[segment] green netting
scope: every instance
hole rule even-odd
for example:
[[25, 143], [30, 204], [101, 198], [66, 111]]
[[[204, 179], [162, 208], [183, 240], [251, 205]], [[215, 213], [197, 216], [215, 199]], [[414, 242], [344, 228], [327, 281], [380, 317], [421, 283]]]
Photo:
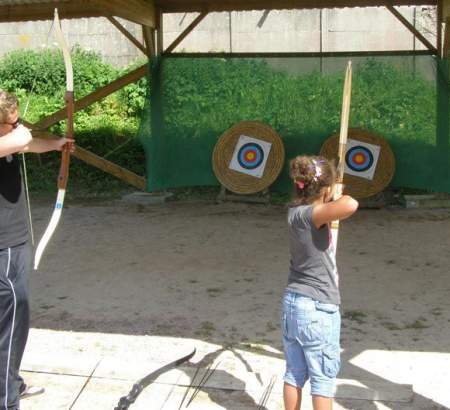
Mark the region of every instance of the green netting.
[[[152, 66], [150, 100], [142, 121], [140, 136], [146, 150], [148, 191], [187, 186], [219, 185], [212, 171], [211, 156], [216, 141], [225, 130], [241, 120], [259, 120], [272, 126], [281, 136], [285, 144], [287, 159], [302, 153], [317, 154], [323, 142], [332, 134], [339, 130], [344, 72], [347, 60], [352, 59], [354, 68], [350, 126], [364, 128], [385, 137], [392, 146], [397, 164], [392, 186], [418, 188], [450, 193], [450, 175], [449, 86], [448, 61], [425, 56], [396, 56], [369, 57], [263, 57], [241, 58], [164, 57], [154, 61]], [[286, 168], [271, 189], [288, 192], [289, 184]]]

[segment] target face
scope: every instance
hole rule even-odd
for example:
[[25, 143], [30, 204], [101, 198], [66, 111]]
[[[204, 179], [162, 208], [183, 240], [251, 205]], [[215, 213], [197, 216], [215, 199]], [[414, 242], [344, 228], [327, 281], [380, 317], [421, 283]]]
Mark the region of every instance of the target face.
[[230, 163], [229, 168], [235, 171], [261, 178], [263, 175], [268, 156], [271, 148], [271, 143], [243, 135], [241, 135], [237, 143]]
[[264, 153], [262, 148], [258, 144], [252, 143], [245, 143], [240, 149], [238, 153], [238, 161], [240, 166], [246, 169], [254, 169], [260, 166], [264, 159]]
[[352, 175], [357, 176], [371, 180], [373, 179], [380, 152], [380, 146], [375, 145], [351, 139], [347, 140], [347, 149], [345, 157], [345, 167], [346, 165], [345, 173]]
[[348, 167], [352, 170], [357, 172], [366, 171], [372, 166], [373, 162], [373, 156], [371, 152], [365, 147], [360, 145], [353, 147], [347, 151], [346, 156], [346, 163]]

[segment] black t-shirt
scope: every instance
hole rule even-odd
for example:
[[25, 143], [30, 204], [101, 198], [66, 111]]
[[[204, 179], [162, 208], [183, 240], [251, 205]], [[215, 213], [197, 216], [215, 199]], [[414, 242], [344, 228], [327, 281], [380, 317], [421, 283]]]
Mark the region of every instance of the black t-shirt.
[[12, 247], [26, 242], [28, 238], [28, 225], [25, 198], [23, 189], [18, 155], [10, 155], [0, 158], [0, 249]]

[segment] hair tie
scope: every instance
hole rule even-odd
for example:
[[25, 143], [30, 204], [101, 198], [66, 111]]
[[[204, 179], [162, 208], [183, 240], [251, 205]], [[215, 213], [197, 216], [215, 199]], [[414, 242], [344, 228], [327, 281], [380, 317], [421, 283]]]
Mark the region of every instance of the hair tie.
[[317, 182], [321, 175], [322, 175], [322, 171], [319, 165], [319, 163], [324, 162], [325, 161], [317, 161], [313, 159], [312, 161], [314, 165], [315, 169], [315, 173], [314, 180]]
[[295, 185], [296, 185], [298, 189], [303, 190], [305, 185], [303, 181], [295, 181]]

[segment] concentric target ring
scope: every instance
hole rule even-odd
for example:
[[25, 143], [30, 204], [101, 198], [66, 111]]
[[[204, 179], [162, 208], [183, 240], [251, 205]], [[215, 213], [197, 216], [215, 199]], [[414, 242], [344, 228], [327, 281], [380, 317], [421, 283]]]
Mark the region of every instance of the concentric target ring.
[[372, 153], [370, 150], [363, 146], [358, 145], [351, 148], [347, 151], [345, 159], [347, 166], [352, 170], [358, 172], [362, 172], [366, 171], [371, 168], [374, 162], [374, 158]]
[[259, 167], [264, 159], [264, 153], [262, 149], [258, 144], [252, 143], [245, 143], [239, 150], [237, 157], [238, 162], [243, 168], [251, 170]]

